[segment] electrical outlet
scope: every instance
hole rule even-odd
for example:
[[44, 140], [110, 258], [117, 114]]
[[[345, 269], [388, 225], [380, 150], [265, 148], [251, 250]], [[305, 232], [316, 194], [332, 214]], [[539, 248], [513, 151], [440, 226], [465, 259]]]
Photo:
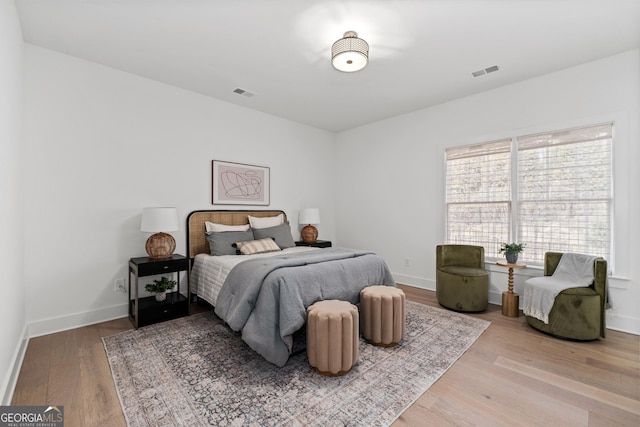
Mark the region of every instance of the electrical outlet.
[[116, 279], [114, 283], [115, 285], [115, 289], [113, 289], [117, 292], [121, 292], [126, 293], [127, 291], [126, 287], [125, 286], [125, 279], [123, 278], [119, 278], [121, 279]]
[[410, 267], [410, 259], [408, 258], [404, 258], [404, 266], [406, 267]]

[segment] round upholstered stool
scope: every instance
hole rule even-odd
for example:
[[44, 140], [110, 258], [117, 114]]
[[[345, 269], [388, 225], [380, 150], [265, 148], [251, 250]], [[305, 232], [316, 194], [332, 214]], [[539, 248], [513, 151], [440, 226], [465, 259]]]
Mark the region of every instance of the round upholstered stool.
[[349, 371], [357, 361], [359, 356], [359, 314], [356, 306], [348, 302], [336, 300], [324, 300], [315, 303], [307, 308], [307, 351], [309, 363], [319, 372], [325, 375], [336, 376], [343, 375]]
[[366, 340], [375, 345], [389, 347], [397, 345], [405, 336], [405, 294], [401, 289], [388, 286], [370, 286], [361, 290], [360, 297], [361, 323], [361, 329]]

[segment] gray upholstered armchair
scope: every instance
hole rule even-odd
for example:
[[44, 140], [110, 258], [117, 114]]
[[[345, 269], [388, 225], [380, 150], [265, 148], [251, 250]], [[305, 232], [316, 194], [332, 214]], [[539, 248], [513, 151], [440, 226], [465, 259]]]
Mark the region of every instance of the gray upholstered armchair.
[[488, 291], [489, 275], [484, 266], [484, 248], [480, 246], [464, 245], [438, 245], [436, 249], [436, 294], [439, 304], [452, 310], [466, 312], [477, 312], [486, 310], [488, 303]]
[[[526, 320], [532, 327], [555, 336], [577, 340], [594, 340], [605, 336], [606, 324], [605, 308], [607, 289], [607, 261], [601, 257], [594, 261], [594, 280], [592, 286], [570, 288], [562, 291], [556, 296], [548, 316], [548, 324], [534, 317], [525, 315]], [[544, 276], [552, 276], [558, 265], [563, 254], [558, 252], [546, 252], [544, 263]]]

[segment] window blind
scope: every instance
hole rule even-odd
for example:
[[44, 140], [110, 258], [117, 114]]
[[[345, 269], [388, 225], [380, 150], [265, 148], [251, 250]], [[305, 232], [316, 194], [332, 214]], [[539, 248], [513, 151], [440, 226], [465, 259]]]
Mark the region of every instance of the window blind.
[[518, 211], [517, 218], [518, 240], [526, 243], [526, 258], [542, 263], [546, 251], [585, 253], [610, 259], [611, 231], [611, 211], [613, 200], [612, 177], [612, 124], [600, 125], [518, 138], [518, 184]]
[[506, 241], [509, 235], [511, 203], [511, 140], [502, 140], [493, 142], [471, 146], [454, 148], [446, 150], [446, 194], [447, 216], [447, 243], [468, 244], [484, 246], [486, 256], [497, 256], [499, 241]]
[[470, 146], [446, 149], [446, 189], [447, 243], [483, 245], [487, 259], [503, 257], [498, 253], [500, 242], [526, 243], [526, 248], [521, 259], [529, 264], [542, 266], [545, 252], [550, 251], [583, 253], [602, 257], [611, 261], [613, 190], [612, 167], [613, 123], [597, 125], [519, 137]]

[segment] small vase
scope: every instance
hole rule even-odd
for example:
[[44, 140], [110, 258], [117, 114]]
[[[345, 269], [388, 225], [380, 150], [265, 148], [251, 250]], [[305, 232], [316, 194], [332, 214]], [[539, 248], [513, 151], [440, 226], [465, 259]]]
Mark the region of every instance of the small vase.
[[160, 302], [165, 300], [166, 298], [166, 292], [158, 292], [160, 293], [156, 293], [155, 296], [156, 301]]
[[514, 254], [505, 254], [506, 259], [508, 263], [513, 264], [517, 263], [518, 258], [518, 254], [516, 253]]

